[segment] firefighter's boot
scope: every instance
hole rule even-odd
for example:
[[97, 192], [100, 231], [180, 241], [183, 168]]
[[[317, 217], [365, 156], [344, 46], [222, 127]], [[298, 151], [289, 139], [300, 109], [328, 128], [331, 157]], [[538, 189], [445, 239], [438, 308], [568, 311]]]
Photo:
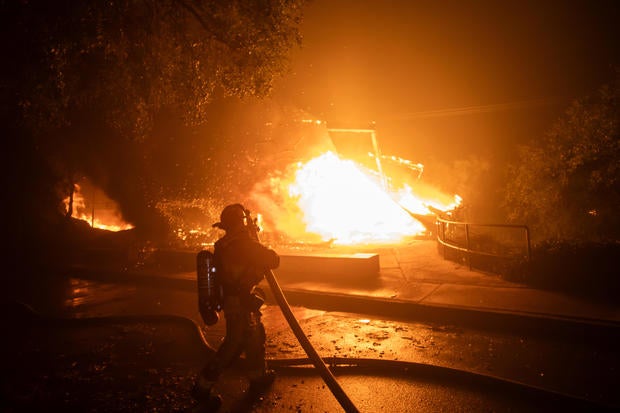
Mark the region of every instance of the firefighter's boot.
[[248, 394], [258, 395], [263, 393], [271, 386], [275, 379], [276, 375], [275, 371], [269, 369], [264, 372], [264, 374], [258, 377], [251, 379], [248, 389]]
[[212, 393], [212, 388], [215, 382], [207, 380], [202, 374], [200, 374], [197, 381], [192, 388], [192, 396], [198, 403], [194, 410], [196, 412], [214, 412], [218, 411], [222, 404], [222, 400], [220, 395]]

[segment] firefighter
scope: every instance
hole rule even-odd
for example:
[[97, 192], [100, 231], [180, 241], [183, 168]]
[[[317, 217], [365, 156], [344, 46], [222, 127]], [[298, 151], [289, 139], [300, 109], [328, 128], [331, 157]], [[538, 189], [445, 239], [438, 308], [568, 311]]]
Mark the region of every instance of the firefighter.
[[265, 330], [261, 320], [260, 309], [265, 299], [257, 285], [263, 278], [266, 270], [277, 268], [280, 260], [278, 254], [273, 250], [263, 246], [253, 234], [255, 229], [247, 210], [240, 204], [233, 204], [225, 207], [221, 212], [220, 221], [212, 226], [225, 230], [225, 235], [214, 244], [214, 264], [218, 274], [218, 279], [223, 288], [222, 308], [226, 322], [226, 334], [222, 343], [213, 357], [200, 372], [194, 388], [194, 396], [200, 404], [216, 411], [221, 404], [221, 397], [211, 391], [220, 374], [244, 353], [247, 362], [249, 383], [248, 392], [260, 394], [274, 381], [275, 373], [267, 368], [265, 357]]

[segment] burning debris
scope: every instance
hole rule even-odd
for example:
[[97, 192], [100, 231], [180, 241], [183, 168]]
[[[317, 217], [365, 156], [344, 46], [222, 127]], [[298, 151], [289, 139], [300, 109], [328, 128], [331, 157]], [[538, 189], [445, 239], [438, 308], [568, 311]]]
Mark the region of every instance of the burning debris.
[[[399, 243], [411, 237], [420, 236], [429, 232], [428, 223], [436, 217], [435, 211], [447, 212], [459, 205], [461, 200], [458, 196], [451, 197], [419, 181], [424, 166], [399, 157], [381, 155], [374, 130], [334, 129], [338, 133], [365, 135], [371, 139], [364, 141], [359, 136], [334, 146], [340, 149], [338, 154], [330, 149], [306, 161], [299, 161], [289, 166], [282, 172], [273, 173], [267, 180], [256, 185], [252, 194], [252, 200], [264, 215], [268, 226], [266, 230], [286, 234], [293, 239], [309, 243], [326, 242], [343, 245]], [[398, 175], [392, 167], [389, 176], [380, 159], [387, 159], [403, 167], [406, 173]]]
[[[337, 154], [329, 152], [312, 159], [305, 163], [299, 163], [291, 167], [287, 174], [273, 175], [266, 184], [257, 187], [257, 195], [254, 200], [262, 203], [262, 211], [267, 214], [273, 205], [280, 212], [288, 211], [289, 215], [284, 219], [269, 220], [274, 227], [268, 229], [288, 234], [293, 238], [312, 242], [333, 240], [335, 244], [343, 245], [393, 243], [401, 242], [408, 237], [419, 236], [426, 231], [426, 226], [409, 213], [413, 211], [421, 215], [433, 215], [426, 205], [435, 205], [444, 211], [457, 205], [458, 199], [450, 204], [438, 200], [421, 198], [414, 193], [412, 187], [406, 185], [395, 192], [383, 187], [381, 182], [361, 165], [351, 160], [342, 159]], [[268, 199], [265, 192], [280, 196], [272, 205], [265, 203]]]
[[[273, 244], [313, 246], [394, 244], [403, 242], [414, 237], [427, 236], [433, 232], [437, 210], [444, 214], [460, 205], [459, 196], [449, 196], [422, 181], [423, 165], [397, 156], [388, 156], [381, 154], [374, 129], [328, 129], [324, 122], [301, 122], [311, 129], [307, 133], [291, 132], [297, 139], [286, 137], [272, 142], [272, 146], [281, 148], [281, 152], [270, 151], [272, 158], [265, 158], [266, 166], [263, 175], [248, 193], [234, 195], [243, 200], [259, 219], [265, 240]], [[173, 240], [179, 248], [192, 248], [209, 246], [218, 237], [218, 231], [210, 226], [218, 220], [218, 212], [227, 201], [206, 188], [205, 193], [212, 195], [182, 199], [160, 199], [155, 204], [157, 211], [167, 220]], [[73, 217], [84, 220], [94, 227], [116, 231], [133, 228], [120, 215], [118, 206], [101, 191], [85, 181], [76, 187], [73, 203]], [[283, 148], [282, 142], [293, 142], [293, 147]], [[235, 189], [233, 184], [227, 196], [232, 198]], [[64, 204], [68, 211], [68, 198]]]
[[[103, 191], [91, 184], [88, 180], [84, 179], [80, 184], [75, 184], [74, 189], [72, 203], [70, 197], [64, 198], [63, 203], [67, 214], [71, 208], [71, 217], [77, 219], [87, 222], [91, 227], [115, 232], [132, 229], [132, 225], [124, 221], [117, 203], [108, 197]], [[83, 189], [88, 187], [88, 191]]]
[[302, 217], [306, 232], [318, 234], [322, 240], [334, 239], [338, 244], [352, 244], [387, 241], [397, 241], [403, 233], [413, 235], [421, 232], [424, 228], [406, 214], [382, 187], [380, 183], [371, 179], [354, 161], [342, 159], [333, 153], [328, 152], [303, 164], [299, 164], [293, 176], [293, 181], [285, 184], [288, 190], [289, 201], [296, 202], [302, 212]]

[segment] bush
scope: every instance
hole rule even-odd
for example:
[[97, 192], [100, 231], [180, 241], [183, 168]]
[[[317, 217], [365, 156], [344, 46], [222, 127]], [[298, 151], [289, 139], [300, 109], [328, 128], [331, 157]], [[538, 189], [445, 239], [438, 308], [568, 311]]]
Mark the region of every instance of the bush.
[[567, 292], [593, 298], [607, 299], [611, 301], [615, 301], [620, 291], [620, 280], [618, 276], [618, 257], [620, 257], [620, 243], [614, 242], [545, 241], [533, 247], [531, 261], [524, 263], [513, 274], [513, 278], [518, 277], [525, 283], [534, 287]]
[[563, 117], [559, 119], [544, 137], [520, 148], [517, 160], [509, 167], [509, 181], [505, 189], [505, 204], [511, 221], [528, 224], [538, 239], [575, 239], [596, 241], [620, 240], [620, 142], [620, 70], [614, 85], [603, 87], [593, 96], [574, 101]]

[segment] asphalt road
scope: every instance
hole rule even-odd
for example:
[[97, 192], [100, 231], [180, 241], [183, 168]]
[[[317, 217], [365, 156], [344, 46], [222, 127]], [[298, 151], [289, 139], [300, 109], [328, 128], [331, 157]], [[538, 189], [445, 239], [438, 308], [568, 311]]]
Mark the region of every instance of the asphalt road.
[[[515, 334], [505, 331], [478, 330], [461, 326], [423, 323], [407, 320], [378, 319], [371, 314], [340, 313], [294, 307], [294, 312], [308, 338], [322, 357], [351, 360], [351, 365], [342, 365], [334, 370], [343, 388], [361, 411], [440, 411], [445, 412], [468, 411], [548, 411], [551, 406], [542, 404], [534, 394], [539, 388], [587, 399], [613, 406], [620, 406], [620, 398], [616, 390], [620, 377], [618, 354], [619, 337], [572, 340], [568, 337], [556, 337]], [[201, 324], [195, 294], [185, 291], [141, 285], [118, 285], [78, 279], [69, 279], [52, 287], [22, 291], [22, 298], [40, 311], [53, 316], [82, 318], [123, 315], [172, 314], [190, 318], [202, 325], [206, 339], [212, 347], [217, 347], [224, 334], [224, 322], [208, 328]], [[306, 366], [285, 366], [290, 359], [303, 359], [305, 355], [277, 306], [264, 306], [264, 321], [267, 332], [267, 357], [282, 362], [281, 372], [269, 394], [251, 411], [339, 411], [340, 407], [318, 375]], [[226, 400], [239, 400], [237, 389], [244, 388], [234, 373], [226, 377], [220, 390]], [[514, 381], [526, 385], [521, 387], [508, 385]], [[235, 410], [233, 405], [224, 405], [231, 411]]]

